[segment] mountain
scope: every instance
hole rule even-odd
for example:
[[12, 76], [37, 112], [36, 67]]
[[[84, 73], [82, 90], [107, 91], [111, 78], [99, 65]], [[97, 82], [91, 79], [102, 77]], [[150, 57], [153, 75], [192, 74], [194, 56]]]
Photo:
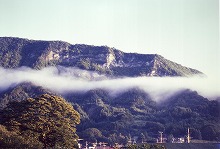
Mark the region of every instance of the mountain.
[[181, 76], [202, 75], [203, 73], [197, 70], [189, 68], [168, 60], [161, 56], [157, 54], [145, 54], [129, 53], [125, 53], [119, 50], [105, 46], [94, 46], [81, 44], [77, 44], [73, 45], [66, 42], [58, 41], [40, 41], [9, 37], [0, 37], [0, 66], [7, 68], [14, 68], [18, 67], [25, 66], [36, 69], [41, 69], [48, 66], [56, 66], [58, 65], [72, 67], [77, 67], [81, 69], [95, 71], [103, 74], [107, 74], [111, 76], [126, 76], [130, 77], [141, 76]]
[[[113, 94], [109, 91], [102, 88], [94, 88], [96, 89], [81, 91], [70, 91], [66, 93], [60, 93], [80, 114], [81, 122], [77, 129], [80, 138], [93, 142], [107, 142], [111, 144], [117, 143], [127, 143], [131, 138], [136, 138], [138, 142], [144, 141], [151, 142], [155, 142], [158, 135], [158, 131], [163, 131], [167, 138], [176, 137], [183, 137], [186, 133], [187, 128], [190, 127], [191, 136], [194, 139], [201, 139], [213, 141], [219, 141], [220, 135], [220, 104], [219, 100], [210, 100], [198, 94], [197, 92], [189, 90], [182, 90], [162, 102], [157, 102], [146, 92], [138, 88], [132, 88]], [[116, 77], [156, 76], [164, 77], [165, 76], [180, 76], [203, 75], [200, 71], [182, 66], [181, 65], [170, 61], [157, 54], [147, 54], [125, 53], [116, 49], [105, 46], [75, 45], [60, 41], [38, 41], [18, 38], [4, 37], [0, 37], [0, 66], [6, 68], [16, 68], [24, 66], [39, 70], [49, 66], [57, 66], [60, 72], [65, 71], [70, 67], [78, 67], [72, 75], [76, 75], [75, 78], [80, 79], [81, 73], [88, 72], [85, 70], [91, 70], [104, 75], [100, 75], [103, 80], [108, 76]], [[49, 94], [58, 95], [58, 93], [32, 83], [33, 82], [23, 82], [19, 84], [16, 83], [6, 90], [0, 92], [0, 110], [7, 106], [8, 102], [18, 102], [26, 99], [30, 97], [36, 97], [42, 94]], [[93, 78], [91, 73], [88, 78]], [[62, 85], [61, 81], [56, 85]], [[94, 78], [90, 80], [96, 81]], [[83, 77], [87, 78], [87, 75]]]
[[44, 88], [39, 86], [35, 86], [35, 85], [29, 82], [25, 82], [10, 88], [3, 92], [0, 92], [0, 109], [6, 107], [9, 102], [18, 101], [24, 100], [31, 97], [32, 98], [36, 97], [43, 94], [51, 94], [56, 95], [56, 94]]
[[[113, 96], [108, 91], [101, 89], [96, 89], [85, 92], [74, 92], [62, 95], [66, 100], [72, 104], [74, 108], [80, 113], [81, 122], [77, 129], [78, 135], [88, 141], [95, 141], [95, 140], [107, 142], [111, 144], [115, 142], [126, 143], [129, 139], [129, 137], [136, 137], [139, 142], [143, 139], [149, 142], [155, 142], [158, 135], [158, 131], [163, 131], [165, 136], [183, 137], [186, 133], [189, 126], [192, 139], [201, 139], [213, 141], [219, 141], [220, 133], [220, 103], [217, 101], [211, 101], [199, 95], [197, 92], [189, 90], [184, 90], [174, 95], [162, 103], [155, 102], [146, 92], [138, 88], [133, 88]], [[18, 102], [20, 100], [24, 100], [29, 97], [35, 97], [44, 93], [56, 95], [56, 93], [50, 91], [34, 85], [31, 83], [22, 83], [0, 94], [0, 102], [1, 108], [7, 106], [6, 104], [13, 101]]]

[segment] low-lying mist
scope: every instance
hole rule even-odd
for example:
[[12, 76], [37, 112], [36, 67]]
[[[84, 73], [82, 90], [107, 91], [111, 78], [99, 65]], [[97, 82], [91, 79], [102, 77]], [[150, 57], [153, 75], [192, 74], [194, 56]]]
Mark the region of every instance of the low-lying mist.
[[218, 78], [200, 77], [196, 77], [196, 76], [188, 78], [184, 77], [145, 77], [127, 78], [129, 77], [121, 78], [111, 78], [107, 76], [98, 74], [99, 73], [83, 70], [76, 68], [64, 67], [58, 66], [60, 67], [48, 67], [41, 70], [36, 70], [25, 67], [18, 68], [14, 69], [5, 69], [0, 67], [0, 92], [23, 82], [31, 82], [36, 85], [49, 89], [58, 93], [63, 94], [71, 92], [85, 92], [89, 90], [98, 88], [102, 89], [109, 90], [112, 95], [120, 93], [132, 88], [137, 87], [145, 91], [156, 101], [165, 99], [179, 91], [185, 89], [190, 89], [197, 92], [201, 95], [210, 99], [214, 99], [220, 96], [220, 82]]

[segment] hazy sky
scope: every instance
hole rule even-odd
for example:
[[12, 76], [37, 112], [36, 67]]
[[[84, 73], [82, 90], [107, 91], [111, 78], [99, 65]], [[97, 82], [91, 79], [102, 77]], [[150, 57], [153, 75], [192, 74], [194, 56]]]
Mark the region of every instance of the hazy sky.
[[0, 0], [0, 36], [9, 36], [33, 39], [50, 40], [61, 40], [69, 42], [73, 44], [78, 43], [97, 45], [105, 45], [119, 49], [125, 52], [150, 53], [156, 53], [181, 64], [187, 66], [200, 70], [207, 74], [213, 74], [220, 71], [219, 29], [219, 0]]

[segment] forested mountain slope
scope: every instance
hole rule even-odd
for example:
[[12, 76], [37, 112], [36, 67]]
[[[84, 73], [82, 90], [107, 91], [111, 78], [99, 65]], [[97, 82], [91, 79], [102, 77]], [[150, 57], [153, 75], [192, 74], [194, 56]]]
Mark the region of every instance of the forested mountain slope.
[[202, 75], [202, 72], [194, 69], [188, 68], [174, 62], [170, 61], [159, 55], [155, 54], [145, 54], [129, 53], [125, 53], [119, 50], [105, 46], [95, 46], [80, 44], [73, 45], [66, 42], [58, 41], [40, 41], [23, 39], [19, 38], [5, 37], [0, 37], [0, 66], [7, 68], [14, 68], [18, 67], [25, 66], [37, 69], [41, 69], [48, 66], [56, 66], [58, 65], [76, 67], [86, 70], [92, 70], [104, 74], [115, 76], [128, 76], [132, 77], [137, 76], [191, 76], [197, 74]]
[[[152, 79], [169, 76], [170, 77], [189, 77], [195, 75], [205, 75], [197, 70], [180, 65], [156, 54], [148, 54], [126, 53], [116, 49], [105, 46], [95, 46], [79, 44], [73, 45], [69, 43], [61, 41], [40, 41], [9, 37], [0, 37], [0, 66], [6, 75], [9, 67], [11, 76], [14, 69], [20, 70], [20, 67], [24, 66], [29, 67], [28, 70], [20, 71], [21, 74], [26, 71], [30, 71], [33, 79], [33, 74], [46, 67], [51, 66], [58, 68], [55, 74], [52, 73], [45, 78], [53, 77], [54, 85], [62, 85], [66, 83], [69, 89], [68, 82], [72, 82], [71, 86], [76, 90], [70, 90], [57, 93], [47, 88], [45, 84], [41, 86], [36, 83], [24, 81], [12, 82], [9, 88], [4, 88], [4, 90], [0, 90], [0, 109], [6, 108], [7, 104], [13, 101], [18, 102], [22, 101], [30, 97], [34, 98], [42, 94], [59, 95], [63, 97], [73, 105], [74, 109], [78, 111], [80, 115], [81, 121], [77, 128], [77, 133], [79, 137], [92, 142], [96, 140], [113, 144], [116, 142], [126, 144], [128, 140], [135, 137], [139, 142], [144, 141], [155, 142], [158, 135], [158, 131], [163, 131], [166, 138], [179, 137], [184, 137], [189, 126], [193, 139], [201, 139], [213, 141], [219, 141], [220, 137], [220, 106], [218, 100], [210, 100], [200, 95], [196, 92], [188, 89], [179, 90], [167, 99], [159, 102], [152, 97], [147, 91], [137, 87], [123, 89], [119, 92], [113, 93], [108, 89], [92, 86], [97, 80], [89, 75], [89, 79], [85, 79], [82, 74], [82, 70], [89, 74], [100, 74], [98, 81], [105, 80], [100, 83], [105, 83], [113, 78], [117, 81], [117, 78], [134, 77], [146, 76]], [[76, 89], [81, 82], [94, 87], [85, 89], [81, 86], [80, 91]], [[63, 83], [61, 78], [66, 77], [71, 81]], [[62, 71], [68, 71], [68, 68], [73, 68], [68, 75], [68, 72], [62, 73]], [[46, 73], [38, 73], [37, 77], [42, 77]], [[113, 87], [122, 85], [116, 82]], [[60, 80], [56, 83], [56, 77]], [[165, 86], [169, 87], [169, 83], [165, 84]], [[54, 70], [49, 68], [47, 71]], [[33, 68], [38, 71], [32, 71]], [[72, 71], [78, 71], [73, 74]], [[21, 77], [25, 79], [26, 75]], [[157, 82], [159, 86], [161, 82]]]
[[[69, 101], [80, 114], [81, 122], [77, 130], [79, 136], [91, 141], [97, 140], [102, 141], [106, 141], [110, 143], [117, 142], [119, 139], [122, 143], [126, 143], [130, 136], [137, 136], [140, 142], [143, 137], [148, 141], [155, 141], [158, 136], [158, 131], [163, 131], [166, 136], [183, 137], [186, 133], [187, 128], [190, 127], [191, 135], [194, 139], [215, 140], [219, 140], [220, 134], [220, 127], [219, 123], [220, 117], [220, 105], [218, 101], [210, 101], [194, 92], [189, 90], [185, 90], [175, 95], [168, 99], [163, 103], [158, 103], [151, 99], [151, 97], [141, 89], [135, 88], [126, 91], [115, 96], [110, 95], [108, 91], [100, 89], [91, 90], [85, 93], [76, 92], [63, 95], [67, 101]], [[28, 83], [19, 85], [0, 95], [1, 106], [3, 106], [13, 99], [18, 99], [20, 100], [39, 95], [43, 93], [56, 94], [42, 88]]]

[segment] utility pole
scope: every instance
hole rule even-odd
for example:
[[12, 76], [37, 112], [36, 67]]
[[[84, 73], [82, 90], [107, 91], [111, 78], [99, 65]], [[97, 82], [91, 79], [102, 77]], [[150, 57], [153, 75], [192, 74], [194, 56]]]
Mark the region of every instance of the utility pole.
[[86, 140], [86, 149], [88, 149], [88, 142]]
[[129, 134], [128, 138], [129, 136], [128, 140], [128, 144], [131, 145], [132, 144], [132, 140], [130, 134]]
[[188, 127], [187, 139], [187, 143], [190, 143], [190, 129]]
[[136, 144], [136, 140], [137, 139], [133, 138], [133, 145]]
[[160, 143], [163, 143], [163, 135], [162, 137], [163, 132], [159, 131], [160, 135]]

